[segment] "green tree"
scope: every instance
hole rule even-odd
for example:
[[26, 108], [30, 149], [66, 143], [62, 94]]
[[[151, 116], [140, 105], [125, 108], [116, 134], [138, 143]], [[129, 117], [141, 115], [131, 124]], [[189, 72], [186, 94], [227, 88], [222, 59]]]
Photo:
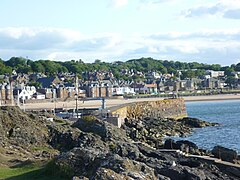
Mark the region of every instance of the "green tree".
[[188, 78], [194, 78], [195, 76], [195, 72], [192, 70], [188, 70], [183, 72], [182, 73], [182, 77], [183, 79]]
[[195, 72], [195, 76], [197, 77], [205, 75], [205, 70], [201, 69], [197, 69]]
[[45, 71], [45, 69], [43, 65], [39, 62], [35, 62], [31, 64], [31, 69], [32, 67], [33, 72], [42, 73], [46, 72]]
[[224, 72], [226, 74], [224, 75], [231, 76], [233, 74], [234, 70], [233, 68], [229, 67], [227, 67]]
[[12, 72], [12, 68], [8, 66], [4, 66], [6, 65], [3, 63], [4, 62], [0, 60], [0, 75], [7, 74], [11, 74]]
[[233, 77], [235, 76], [228, 76], [225, 82], [226, 84], [227, 82], [228, 86], [233, 87], [235, 84], [237, 80]]

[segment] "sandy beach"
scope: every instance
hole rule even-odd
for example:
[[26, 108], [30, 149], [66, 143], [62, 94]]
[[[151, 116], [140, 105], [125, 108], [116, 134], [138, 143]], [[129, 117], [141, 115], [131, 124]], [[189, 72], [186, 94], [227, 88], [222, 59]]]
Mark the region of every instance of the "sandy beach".
[[[20, 107], [23, 109], [29, 110], [46, 109], [63, 108], [68, 109], [77, 107], [76, 106], [76, 101], [67, 101], [65, 102], [60, 102], [40, 103], [36, 103], [26, 104]], [[234, 94], [226, 94], [224, 95], [218, 95], [198, 96], [189, 96], [183, 97], [186, 102], [191, 101], [210, 101], [229, 100], [240, 100], [240, 94], [232, 95]], [[124, 104], [129, 103], [144, 101], [149, 101], [162, 100], [165, 98], [138, 98], [134, 99], [106, 99], [106, 107], [111, 107]], [[78, 108], [100, 108], [102, 103], [101, 100], [96, 100], [86, 101], [78, 100]]]

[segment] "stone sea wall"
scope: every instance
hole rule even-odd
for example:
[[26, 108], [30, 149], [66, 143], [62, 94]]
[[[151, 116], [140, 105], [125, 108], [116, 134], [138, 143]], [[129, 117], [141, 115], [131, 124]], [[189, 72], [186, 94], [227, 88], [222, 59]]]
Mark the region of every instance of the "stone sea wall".
[[185, 103], [183, 99], [181, 98], [177, 98], [179, 99], [169, 99], [154, 101], [146, 101], [127, 104], [116, 108], [111, 110], [111, 112], [112, 116], [117, 117], [118, 117], [118, 127], [119, 125], [124, 123], [124, 119], [126, 118], [133, 119], [141, 119], [145, 117], [164, 118], [172, 118], [176, 119], [186, 117], [187, 115]]

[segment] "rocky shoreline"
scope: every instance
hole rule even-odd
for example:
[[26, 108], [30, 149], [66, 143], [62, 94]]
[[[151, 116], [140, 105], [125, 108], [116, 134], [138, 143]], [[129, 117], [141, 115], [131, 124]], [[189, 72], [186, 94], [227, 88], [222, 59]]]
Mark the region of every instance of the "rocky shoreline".
[[137, 121], [128, 119], [122, 128], [117, 127], [104, 121], [100, 120], [93, 116], [87, 116], [71, 124], [55, 117], [53, 122], [48, 121], [44, 117], [49, 115], [28, 114], [15, 107], [9, 107], [5, 108], [1, 107], [0, 112], [0, 129], [2, 133], [0, 135], [0, 153], [3, 153], [2, 148], [6, 151], [5, 155], [10, 152], [9, 156], [14, 157], [23, 163], [26, 160], [33, 161], [37, 159], [48, 160], [53, 158], [54, 166], [62, 171], [70, 179], [148, 179], [171, 179], [175, 180], [196, 179], [232, 179], [240, 179], [239, 168], [232, 166], [219, 165], [219, 164], [202, 159], [183, 155], [175, 150], [179, 150], [196, 155], [212, 155], [226, 158], [227, 161], [234, 163], [237, 158], [235, 152], [217, 147], [211, 152], [199, 149], [195, 144], [188, 141], [180, 141], [176, 142], [170, 139], [164, 141], [165, 136], [172, 136], [177, 134], [184, 135], [192, 132], [192, 128], [199, 128], [208, 126], [217, 125], [193, 118], [184, 118], [180, 120], [145, 118]]
[[150, 118], [146, 117], [148, 118], [144, 118], [136, 120], [126, 119], [125, 124], [121, 127], [126, 130], [128, 136], [132, 138], [135, 141], [139, 141], [144, 142], [155, 148], [161, 148], [163, 145], [163, 141], [165, 137], [176, 136], [174, 135], [184, 136], [189, 134], [193, 132], [193, 128], [201, 128], [209, 126], [216, 126], [220, 124], [215, 123], [211, 123], [194, 118], [186, 117], [178, 120], [169, 118]]
[[[73, 125], [82, 131], [91, 134], [91, 136], [86, 134], [85, 141], [81, 141], [78, 148], [76, 147], [68, 152], [62, 154], [57, 158], [56, 162], [58, 166], [63, 167], [69, 166], [68, 168], [72, 170], [72, 174], [77, 179], [160, 179], [185, 179], [234, 179], [239, 178], [237, 173], [233, 173], [236, 168], [232, 171], [221, 168], [214, 164], [206, 161], [184, 156], [173, 151], [165, 152], [161, 152], [162, 148], [186, 150], [188, 148], [189, 152], [200, 155], [206, 155], [207, 151], [198, 149], [198, 148], [194, 143], [188, 142], [175, 142], [171, 140], [166, 141], [165, 144], [160, 144], [156, 143], [158, 139], [160, 142], [162, 136], [152, 137], [151, 132], [153, 135], [155, 131], [152, 126], [159, 127], [159, 124], [153, 126], [153, 122], [149, 123], [151, 128], [144, 126], [144, 120], [141, 124], [127, 121], [125, 129], [119, 129], [105, 122], [93, 118], [92, 120], [84, 119], [80, 120]], [[183, 132], [186, 127], [190, 132], [190, 127], [203, 127], [217, 124], [212, 124], [192, 118], [186, 118], [181, 121], [174, 123], [179, 124]], [[166, 120], [167, 124], [163, 123], [162, 130], [166, 134], [169, 130], [169, 123], [173, 124], [173, 120], [171, 119]], [[168, 147], [170, 141], [172, 146], [173, 147]], [[175, 128], [178, 132], [180, 128]], [[149, 122], [149, 118], [145, 120]]]

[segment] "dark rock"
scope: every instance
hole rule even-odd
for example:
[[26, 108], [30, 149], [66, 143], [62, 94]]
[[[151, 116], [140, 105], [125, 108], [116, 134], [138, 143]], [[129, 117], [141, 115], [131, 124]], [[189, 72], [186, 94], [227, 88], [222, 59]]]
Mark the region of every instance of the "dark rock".
[[170, 139], [166, 139], [164, 143], [164, 144], [163, 148], [166, 149], [178, 149], [177, 146], [176, 142], [174, 140]]
[[158, 176], [158, 180], [172, 180], [170, 178], [162, 175], [158, 174], [157, 178]]
[[169, 161], [174, 160], [175, 160], [172, 156], [168, 156], [168, 155], [157, 151], [152, 149], [152, 148], [147, 147], [140, 144], [138, 146], [140, 152], [144, 155], [148, 157], [155, 158], [159, 160]]
[[116, 146], [115, 153], [116, 153], [121, 156], [123, 157], [127, 157], [131, 159], [138, 159], [140, 153], [138, 148], [136, 148], [138, 147], [132, 144], [133, 143], [123, 142], [119, 142], [114, 146]]
[[49, 130], [49, 136], [48, 143], [54, 147], [55, 148], [63, 151], [70, 150], [75, 147], [79, 146], [79, 144], [78, 139], [81, 133], [82, 132], [77, 129], [74, 129], [69, 126], [60, 126], [50, 125], [48, 126]]
[[189, 180], [203, 180], [207, 179], [205, 174], [202, 170], [193, 168], [189, 169], [191, 168], [187, 168], [183, 171], [186, 175], [186, 179]]
[[75, 148], [70, 151], [66, 153], [60, 154], [62, 155], [57, 158], [56, 165], [58, 166], [62, 169], [66, 169], [71, 171], [72, 174], [82, 176], [91, 177], [97, 170], [99, 166], [100, 168], [101, 162], [101, 160], [104, 159], [107, 153], [101, 151], [93, 148], [88, 147], [90, 148]]
[[226, 148], [221, 146], [215, 146], [212, 151], [212, 153], [214, 156], [215, 157], [223, 160], [226, 161], [232, 162], [237, 159], [237, 152], [231, 149]]
[[185, 118], [180, 119], [182, 120], [178, 120], [185, 125], [190, 126], [192, 128], [200, 128], [208, 126], [215, 126], [220, 124], [216, 123], [212, 123], [205, 121], [200, 120], [196, 118], [185, 117]]
[[181, 140], [183, 141], [178, 141], [177, 140], [176, 145], [181, 151], [192, 154], [199, 154], [198, 146], [194, 143], [186, 140]]
[[72, 127], [75, 127], [87, 133], [93, 133], [100, 136], [103, 140], [110, 140], [108, 139], [121, 140], [126, 141], [127, 138], [126, 133], [123, 129], [118, 128], [115, 126], [111, 124], [104, 121], [100, 120], [93, 116], [85, 116], [85, 117], [79, 120], [72, 125]]
[[172, 180], [185, 180], [186, 178], [186, 176], [182, 169], [183, 168], [173, 167], [165, 167], [163, 168], [158, 169], [160, 168], [158, 168], [156, 169], [157, 173], [165, 176], [170, 178]]
[[104, 179], [109, 180], [124, 179], [128, 179], [126, 175], [119, 174], [110, 169], [103, 168], [99, 168], [96, 172], [96, 174], [94, 178], [94, 179], [99, 180], [106, 180]]
[[167, 167], [159, 169], [157, 169], [157, 172], [163, 175], [168, 177], [172, 180], [190, 180], [194, 179], [199, 180], [205, 180], [206, 178], [205, 174], [202, 170], [189, 168], [190, 167], [184, 167], [177, 166], [173, 167]]
[[237, 177], [238, 178], [240, 178], [240, 168], [231, 167], [227, 167], [229, 168], [226, 168], [226, 171], [231, 174]]
[[183, 144], [189, 146], [187, 147], [191, 147], [195, 149], [198, 149], [198, 146], [194, 143], [187, 140], [179, 140], [181, 141], [176, 141], [176, 144], [182, 145]]
[[163, 148], [168, 149], [177, 149], [187, 153], [199, 155], [201, 154], [200, 150], [199, 150], [197, 145], [194, 143], [186, 140], [182, 141], [179, 141], [175, 142], [175, 141], [171, 139], [166, 139], [168, 140], [165, 140]]
[[201, 162], [196, 160], [190, 159], [183, 159], [185, 160], [180, 160], [178, 163], [183, 166], [187, 166], [191, 168], [196, 168], [201, 166]]
[[0, 139], [4, 140], [6, 144], [7, 143], [12, 144], [23, 147], [27, 147], [31, 145], [38, 146], [40, 146], [46, 144], [48, 137], [48, 129], [46, 126], [46, 124], [50, 123], [39, 117], [38, 116], [25, 113], [18, 107], [8, 106], [3, 106], [1, 107], [0, 108]]

